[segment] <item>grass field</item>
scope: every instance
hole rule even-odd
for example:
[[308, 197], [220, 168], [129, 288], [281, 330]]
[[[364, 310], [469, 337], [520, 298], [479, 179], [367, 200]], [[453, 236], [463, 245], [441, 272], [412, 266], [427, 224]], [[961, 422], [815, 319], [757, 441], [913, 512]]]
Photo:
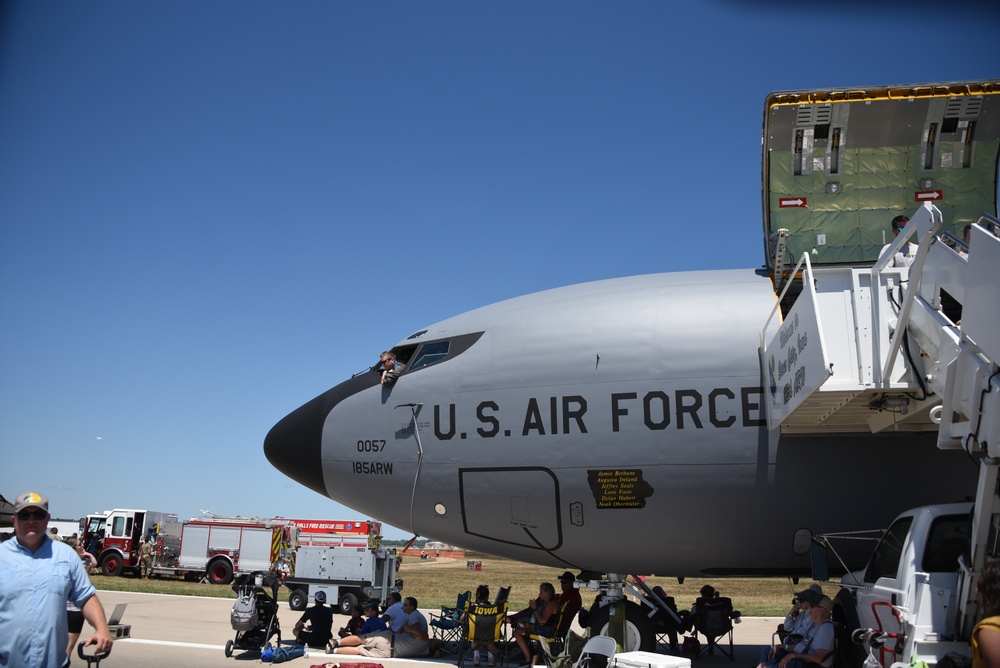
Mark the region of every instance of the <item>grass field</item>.
[[[564, 571], [548, 567], [542, 567], [509, 560], [483, 557], [481, 573], [468, 569], [465, 560], [404, 559], [398, 575], [404, 580], [403, 594], [417, 598], [421, 609], [437, 608], [443, 605], [454, 606], [458, 593], [477, 588], [478, 584], [488, 584], [493, 595], [500, 586], [511, 586], [510, 607], [515, 610], [525, 607], [529, 599], [537, 596], [539, 582], [549, 581], [559, 590], [558, 576]], [[772, 578], [688, 579], [680, 586], [676, 579], [652, 577], [647, 580], [650, 586], [660, 585], [676, 599], [679, 608], [689, 608], [702, 584], [711, 583], [725, 596], [732, 598], [735, 608], [748, 616], [784, 616], [789, 609], [793, 593], [806, 588], [813, 581], [804, 579], [796, 587], [789, 579]], [[145, 581], [135, 577], [114, 577], [95, 575], [91, 579], [98, 589], [233, 598], [232, 587], [193, 583], [171, 578], [156, 578]], [[594, 596], [592, 592], [583, 590], [584, 605], [589, 605]], [[823, 590], [829, 594], [836, 593], [836, 586], [826, 583]], [[287, 600], [288, 590], [281, 591], [281, 600]]]

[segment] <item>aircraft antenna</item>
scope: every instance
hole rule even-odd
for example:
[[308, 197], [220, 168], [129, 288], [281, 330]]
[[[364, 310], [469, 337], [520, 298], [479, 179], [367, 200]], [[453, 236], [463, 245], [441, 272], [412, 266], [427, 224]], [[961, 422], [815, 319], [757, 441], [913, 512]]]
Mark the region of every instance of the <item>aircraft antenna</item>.
[[417, 417], [418, 412], [423, 405], [422, 403], [407, 403], [396, 406], [396, 408], [407, 407], [411, 408], [411, 417], [417, 444], [417, 467], [411, 492], [410, 525], [410, 529], [416, 536], [418, 532], [414, 528], [413, 512], [416, 492], [418, 486], [423, 456], [422, 443], [420, 438]]

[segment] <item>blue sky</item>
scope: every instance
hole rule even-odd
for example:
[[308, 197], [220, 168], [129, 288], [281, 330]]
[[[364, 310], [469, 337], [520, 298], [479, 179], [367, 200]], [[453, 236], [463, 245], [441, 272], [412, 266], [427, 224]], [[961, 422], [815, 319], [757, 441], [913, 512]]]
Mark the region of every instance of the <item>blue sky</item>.
[[609, 277], [674, 270], [750, 267], [762, 265], [760, 141], [764, 97], [775, 90], [992, 78], [998, 76], [995, 45], [1000, 9], [978, 3], [574, 2], [191, 2], [0, 3], [0, 490], [7, 498], [31, 488], [51, 496], [53, 516], [70, 518], [113, 507], [144, 507], [191, 516], [203, 508], [222, 515], [354, 518], [358, 515], [284, 478], [263, 457], [262, 442], [269, 428], [289, 411], [375, 361], [379, 352], [426, 325], [472, 308], [536, 290]]

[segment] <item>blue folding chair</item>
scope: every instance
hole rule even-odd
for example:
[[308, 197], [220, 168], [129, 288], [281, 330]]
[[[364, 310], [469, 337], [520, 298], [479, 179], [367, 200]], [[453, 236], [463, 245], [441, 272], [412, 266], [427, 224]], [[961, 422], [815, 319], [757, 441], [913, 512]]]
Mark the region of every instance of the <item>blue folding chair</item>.
[[463, 626], [461, 620], [471, 597], [471, 591], [466, 591], [457, 597], [456, 605], [453, 609], [442, 605], [440, 614], [431, 614], [430, 625], [432, 629], [433, 637], [438, 638], [444, 642], [459, 642], [463, 636]]

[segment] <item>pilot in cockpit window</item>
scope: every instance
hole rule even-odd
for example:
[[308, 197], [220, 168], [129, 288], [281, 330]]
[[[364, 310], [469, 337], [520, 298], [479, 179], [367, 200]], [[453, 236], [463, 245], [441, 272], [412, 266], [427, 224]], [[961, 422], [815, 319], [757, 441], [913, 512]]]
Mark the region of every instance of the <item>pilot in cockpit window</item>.
[[381, 384], [386, 387], [393, 385], [405, 369], [405, 365], [397, 360], [395, 354], [391, 351], [384, 351], [381, 355], [381, 365], [382, 369], [381, 380]]

